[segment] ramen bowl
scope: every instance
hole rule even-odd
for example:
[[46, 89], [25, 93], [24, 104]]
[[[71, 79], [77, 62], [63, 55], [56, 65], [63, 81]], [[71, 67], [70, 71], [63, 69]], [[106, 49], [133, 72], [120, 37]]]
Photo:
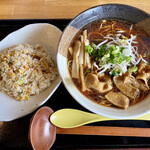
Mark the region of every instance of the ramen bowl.
[[150, 98], [149, 94], [144, 100], [132, 106], [130, 106], [126, 109], [125, 110], [116, 108], [103, 106], [99, 104], [98, 104], [84, 96], [75, 85], [70, 75], [68, 68], [67, 61], [68, 47], [70, 46], [71, 42], [76, 34], [81, 29], [86, 25], [92, 22], [97, 20], [108, 19], [113, 19], [122, 20], [133, 23], [134, 24], [141, 24], [147, 31], [147, 23], [149, 19], [149, 14], [137, 8], [131, 6], [119, 4], [105, 4], [107, 5], [102, 5], [91, 8], [83, 12], [73, 19], [67, 26], [63, 32], [59, 44], [57, 58], [57, 63], [59, 72], [62, 79], [63, 83], [68, 91], [77, 102], [87, 109], [92, 112], [106, 117], [120, 119], [129, 119], [138, 117], [147, 114], [150, 110], [150, 104], [149, 102]]

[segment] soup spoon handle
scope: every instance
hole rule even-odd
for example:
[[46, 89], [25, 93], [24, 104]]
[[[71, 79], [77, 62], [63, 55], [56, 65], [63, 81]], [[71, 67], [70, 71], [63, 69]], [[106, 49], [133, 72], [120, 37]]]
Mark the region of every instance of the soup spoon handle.
[[[100, 121], [105, 121], [116, 120], [120, 120], [118, 119], [114, 119], [106, 117], [100, 116], [101, 115], [86, 112], [74, 109], [62, 109], [60, 110], [59, 110], [55, 112], [51, 115], [50, 120], [52, 123], [53, 124], [58, 127], [63, 128], [72, 128], [81, 126], [87, 124]], [[150, 114], [146, 114], [148, 115], [145, 115], [141, 117], [130, 119], [127, 120], [150, 120]], [[126, 120], [128, 119], [124, 119], [122, 120]]]
[[101, 121], [114, 120], [114, 119], [109, 118], [105, 117], [95, 114], [82, 111], [74, 109], [63, 109], [59, 110], [55, 112], [51, 115], [50, 120], [52, 123], [53, 124], [58, 127], [63, 128], [70, 128], [77, 127], [90, 123]]

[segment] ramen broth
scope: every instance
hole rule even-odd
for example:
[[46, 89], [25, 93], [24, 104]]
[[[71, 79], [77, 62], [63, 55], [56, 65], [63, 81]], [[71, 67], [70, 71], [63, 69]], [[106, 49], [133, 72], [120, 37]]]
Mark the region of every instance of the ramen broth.
[[[149, 76], [146, 76], [146, 82], [141, 75], [140, 69], [145, 65], [148, 69], [148, 74], [150, 74], [149, 70], [150, 60], [150, 51], [149, 53], [150, 45], [150, 39], [149, 35], [140, 28], [135, 25], [128, 22], [117, 20], [99, 20], [101, 21], [96, 21], [89, 24], [84, 27], [77, 33], [73, 39], [68, 52], [68, 68], [73, 81], [76, 86], [86, 97], [95, 102], [102, 105], [110, 107], [121, 108], [125, 109], [129, 106], [133, 105], [144, 99], [148, 94], [150, 90], [149, 89], [150, 84], [149, 80]], [[134, 96], [126, 94], [127, 92], [120, 89], [122, 85], [124, 89], [124, 79], [129, 79], [126, 84], [130, 84], [132, 91], [135, 91]], [[111, 94], [115, 94], [116, 98], [121, 99], [122, 104], [122, 96], [125, 100], [125, 105], [123, 106], [110, 99]], [[79, 69], [79, 77], [73, 74], [73, 66], [75, 62], [80, 64], [76, 64], [75, 68]], [[78, 52], [75, 58], [74, 47], [80, 48], [80, 52]], [[94, 80], [87, 84], [88, 79], [93, 79], [87, 77], [89, 74]], [[102, 84], [104, 84], [103, 89], [106, 91], [99, 91]], [[97, 82], [95, 81], [100, 82], [95, 84], [99, 89], [96, 89], [93, 82]], [[80, 59], [80, 55], [83, 55], [83, 63]], [[99, 50], [101, 53], [105, 53], [104, 55], [100, 54], [98, 56]], [[77, 46], [76, 41], [81, 41]], [[84, 34], [88, 34], [85, 40]], [[83, 47], [83, 53], [81, 53], [81, 47]], [[140, 88], [140, 82], [144, 86]], [[87, 64], [84, 62], [87, 57]], [[118, 83], [119, 79], [122, 82], [121, 86], [119, 81]], [[102, 51], [104, 49], [107, 53]], [[86, 43], [82, 43], [83, 40]], [[120, 56], [120, 60], [116, 60], [119, 58]], [[117, 69], [120, 67], [122, 69]], [[132, 52], [129, 51], [132, 50]], [[137, 85], [134, 84], [137, 83]]]

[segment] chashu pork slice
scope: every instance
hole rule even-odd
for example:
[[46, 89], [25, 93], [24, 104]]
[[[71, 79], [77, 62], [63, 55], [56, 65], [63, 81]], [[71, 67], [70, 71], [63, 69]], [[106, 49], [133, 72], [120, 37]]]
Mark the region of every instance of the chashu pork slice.
[[113, 79], [114, 82], [117, 88], [125, 95], [132, 99], [133, 99], [138, 95], [139, 91], [139, 89], [133, 86], [129, 83], [124, 83], [123, 81], [123, 77], [121, 76], [115, 76]]
[[[111, 82], [109, 82], [109, 79], [106, 80], [107, 77], [108, 78], [105, 74], [103, 77], [104, 78], [105, 78], [105, 80], [103, 80], [103, 83], [102, 81], [100, 82], [97, 76], [97, 75], [90, 73], [85, 77], [86, 88], [87, 86], [89, 89], [93, 89], [100, 93], [105, 93], [113, 89], [112, 88]], [[102, 76], [101, 79], [102, 80]]]
[[135, 87], [136, 88], [137, 88], [146, 92], [149, 88], [148, 88], [144, 82], [141, 82], [143, 81], [139, 79], [135, 79], [135, 77], [131, 75], [131, 74], [128, 70], [123, 76], [123, 81], [124, 83], [128, 83]]
[[136, 75], [136, 79], [142, 80], [145, 84], [145, 85], [147, 88], [148, 89], [149, 89], [148, 80], [150, 77], [150, 67], [147, 63], [143, 62], [141, 63], [140, 63], [139, 67], [137, 73], [138, 71], [137, 77]]
[[105, 98], [114, 105], [125, 109], [128, 108], [129, 104], [129, 98], [120, 92], [117, 92], [111, 91], [105, 95]]

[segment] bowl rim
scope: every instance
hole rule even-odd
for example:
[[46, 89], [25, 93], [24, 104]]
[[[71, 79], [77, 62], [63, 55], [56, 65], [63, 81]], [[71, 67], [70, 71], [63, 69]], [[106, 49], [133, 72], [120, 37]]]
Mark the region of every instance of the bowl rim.
[[[83, 13], [91, 9], [98, 8], [96, 7], [110, 6], [116, 6], [114, 5], [119, 6], [123, 6], [131, 8], [136, 9], [136, 10], [141, 12], [148, 16], [150, 16], [150, 14], [143, 10], [139, 8], [129, 5], [125, 4], [113, 3], [106, 3], [108, 4], [103, 4], [94, 6], [86, 9], [87, 10], [82, 11], [70, 20], [69, 22], [64, 29], [60, 38], [59, 42], [59, 44], [61, 40], [63, 35], [70, 24], [79, 16]], [[58, 44], [58, 48], [59, 50], [59, 46]]]

